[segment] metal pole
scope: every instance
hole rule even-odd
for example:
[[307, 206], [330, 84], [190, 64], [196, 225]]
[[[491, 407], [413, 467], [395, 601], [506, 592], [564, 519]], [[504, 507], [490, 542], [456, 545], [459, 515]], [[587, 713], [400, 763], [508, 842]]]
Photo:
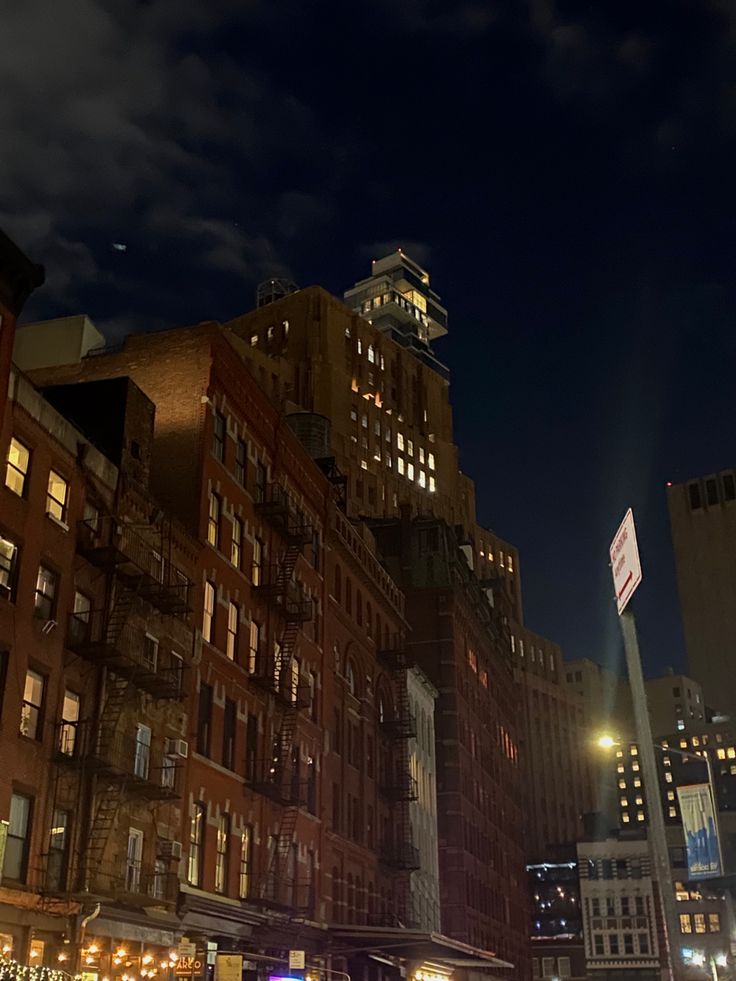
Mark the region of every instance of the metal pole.
[[648, 804], [649, 822], [648, 841], [655, 881], [658, 887], [663, 917], [665, 944], [665, 954], [669, 968], [669, 976], [675, 981], [680, 981], [682, 975], [680, 950], [678, 942], [679, 932], [679, 918], [677, 913], [658, 775], [637, 636], [635, 620], [632, 612], [625, 610], [619, 617], [622, 631], [641, 763]]

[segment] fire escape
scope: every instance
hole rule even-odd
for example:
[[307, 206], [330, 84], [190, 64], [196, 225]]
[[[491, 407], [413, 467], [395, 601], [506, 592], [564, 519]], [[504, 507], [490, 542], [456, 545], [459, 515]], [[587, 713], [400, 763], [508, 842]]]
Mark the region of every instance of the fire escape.
[[396, 875], [396, 922], [389, 925], [413, 926], [415, 920], [411, 892], [411, 872], [420, 868], [419, 852], [413, 841], [410, 806], [418, 797], [416, 779], [411, 775], [409, 741], [416, 736], [416, 722], [411, 712], [407, 684], [407, 671], [411, 666], [405, 636], [397, 635], [379, 650], [379, 658], [392, 675], [395, 697], [394, 708], [384, 707], [386, 714], [379, 722], [386, 752], [379, 790], [391, 807], [390, 832], [380, 843], [380, 858], [385, 867]]
[[308, 897], [302, 901], [296, 880], [290, 869], [290, 861], [299, 808], [305, 803], [305, 789], [299, 776], [299, 759], [295, 757], [294, 739], [299, 711], [309, 706], [309, 694], [291, 674], [298, 634], [305, 624], [313, 619], [313, 605], [294, 576], [299, 556], [313, 537], [313, 527], [297, 509], [288, 492], [280, 484], [272, 483], [266, 488], [263, 500], [256, 503], [256, 510], [271, 526], [283, 547], [278, 563], [263, 568], [260, 583], [254, 587], [254, 593], [267, 604], [273, 617], [274, 633], [280, 638], [274, 645], [273, 654], [260, 650], [252, 682], [262, 688], [274, 702], [277, 713], [270, 757], [254, 761], [251, 772], [246, 775], [246, 785], [279, 805], [282, 809], [279, 830], [272, 843], [267, 873], [261, 879], [258, 900], [272, 909], [307, 912]]
[[153, 646], [142, 625], [154, 612], [167, 617], [167, 633], [180, 640], [182, 651], [188, 650], [187, 627], [182, 621], [189, 611], [190, 582], [171, 562], [171, 529], [167, 524], [138, 526], [107, 516], [79, 525], [77, 553], [105, 575], [106, 599], [102, 608], [71, 613], [67, 626], [66, 649], [94, 667], [99, 706], [91, 718], [74, 723], [61, 722], [55, 749], [56, 779], [55, 807], [76, 809], [81, 816], [75, 860], [70, 866], [70, 875], [57, 868], [52, 847], [46, 859], [45, 894], [108, 899], [142, 907], [175, 903], [178, 876], [169, 869], [168, 860], [178, 857], [161, 849], [154, 865], [147, 867], [133, 854], [112, 861], [106, 854], [117, 815], [124, 802], [169, 802], [181, 797], [179, 761], [187, 752], [182, 740], [156, 739], [150, 728], [139, 726], [132, 735], [120, 730], [126, 705], [137, 693], [144, 692], [158, 700], [179, 700], [183, 694], [184, 658]]

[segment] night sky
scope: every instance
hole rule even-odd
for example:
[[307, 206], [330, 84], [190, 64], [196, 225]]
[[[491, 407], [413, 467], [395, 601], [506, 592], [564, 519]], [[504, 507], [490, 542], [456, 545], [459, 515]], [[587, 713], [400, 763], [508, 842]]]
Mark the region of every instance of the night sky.
[[46, 263], [48, 284], [27, 309], [28, 318], [87, 312], [113, 341], [129, 330], [229, 318], [253, 307], [255, 283], [273, 274], [287, 274], [302, 286], [318, 283], [337, 294], [369, 272], [369, 260], [399, 244], [427, 268], [450, 313], [450, 333], [436, 351], [450, 365], [461, 466], [477, 481], [480, 519], [521, 549], [526, 618], [529, 626], [560, 642], [567, 656], [614, 662], [621, 647], [611, 601], [606, 547], [627, 505], [637, 512], [645, 578], [636, 603], [648, 673], [684, 665], [664, 484], [733, 465], [736, 124], [736, 14], [729, 0], [438, 2], [427, 0], [348, 0], [340, 4], [284, 0], [63, 0], [28, 0], [4, 12], [0, 118], [5, 139], [0, 161], [0, 224], [36, 260]]

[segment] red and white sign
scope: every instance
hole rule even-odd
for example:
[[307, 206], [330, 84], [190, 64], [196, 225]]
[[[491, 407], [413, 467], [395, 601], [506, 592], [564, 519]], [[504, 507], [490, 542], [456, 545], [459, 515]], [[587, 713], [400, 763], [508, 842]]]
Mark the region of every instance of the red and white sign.
[[642, 579], [642, 573], [633, 515], [633, 511], [629, 508], [611, 544], [609, 554], [617, 605], [618, 615], [622, 613]]

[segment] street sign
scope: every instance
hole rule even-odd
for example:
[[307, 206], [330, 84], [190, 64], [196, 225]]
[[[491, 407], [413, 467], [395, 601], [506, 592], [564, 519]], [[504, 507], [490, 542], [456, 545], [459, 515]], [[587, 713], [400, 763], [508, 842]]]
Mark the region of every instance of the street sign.
[[629, 508], [610, 546], [609, 554], [617, 605], [618, 615], [622, 614], [636, 589], [642, 580], [642, 573], [632, 509]]
[[289, 960], [288, 962], [289, 970], [303, 970], [305, 967], [305, 950], [289, 950]]
[[196, 953], [196, 943], [183, 941], [178, 944], [177, 951], [179, 958], [186, 957], [194, 957]]

